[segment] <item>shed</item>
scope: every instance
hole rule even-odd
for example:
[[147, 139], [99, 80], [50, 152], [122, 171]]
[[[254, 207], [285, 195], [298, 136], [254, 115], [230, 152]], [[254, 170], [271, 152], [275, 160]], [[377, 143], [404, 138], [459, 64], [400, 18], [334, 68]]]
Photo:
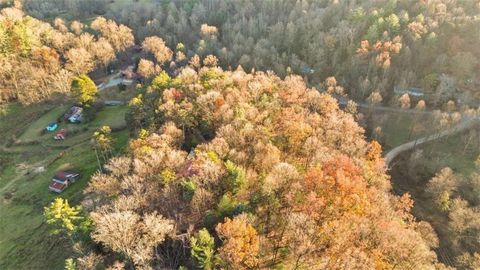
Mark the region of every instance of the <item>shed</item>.
[[80, 175], [78, 173], [65, 171], [60, 171], [56, 173], [55, 174], [52, 179], [54, 181], [63, 183], [68, 182], [74, 182], [78, 179]]
[[49, 185], [49, 190], [58, 193], [60, 193], [68, 187], [68, 185], [76, 181], [80, 176], [80, 174], [73, 172], [63, 171], [59, 171], [52, 177], [52, 181]]

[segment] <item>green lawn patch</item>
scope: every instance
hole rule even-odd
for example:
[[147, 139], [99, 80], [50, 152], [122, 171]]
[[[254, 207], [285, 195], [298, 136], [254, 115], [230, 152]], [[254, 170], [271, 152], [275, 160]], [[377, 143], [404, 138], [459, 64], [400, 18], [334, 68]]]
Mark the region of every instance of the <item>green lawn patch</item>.
[[432, 133], [436, 132], [433, 128], [431, 115], [417, 115], [409, 113], [389, 112], [378, 112], [375, 117], [374, 122], [374, 126], [380, 126], [382, 130], [380, 138], [385, 152], [397, 146]]
[[0, 107], [0, 134], [3, 136], [0, 136], [0, 144], [4, 144], [14, 137], [19, 137], [27, 128], [28, 130], [30, 124], [35, 121], [40, 117], [46, 112], [53, 108], [53, 105], [47, 104], [40, 104], [28, 106], [24, 106], [19, 103], [9, 103]]
[[151, 3], [154, 1], [150, 0], [140, 0], [136, 1], [130, 0], [113, 0], [115, 1], [111, 1], [110, 8], [110, 9], [114, 10], [115, 9], [121, 9], [125, 8], [126, 5], [139, 2], [146, 3]]
[[3, 188], [6, 184], [10, 182], [10, 180], [14, 178], [16, 175], [16, 171], [12, 161], [11, 160], [7, 160], [8, 157], [2, 155], [2, 159], [4, 163], [1, 165], [5, 167], [4, 169], [0, 171], [0, 188]]
[[[38, 115], [34, 117], [27, 117], [33, 110], [25, 109], [19, 105], [12, 105], [2, 117], [2, 119], [25, 119], [25, 126], [20, 137], [20, 141], [38, 141], [33, 144], [15, 144], [4, 151], [0, 151], [0, 161], [4, 161], [0, 169], [0, 269], [63, 269], [65, 259], [72, 256], [71, 244], [69, 240], [50, 235], [43, 218], [43, 208], [52, 202], [55, 197], [67, 198], [74, 205], [81, 202], [83, 189], [87, 186], [91, 176], [98, 170], [98, 163], [91, 145], [90, 139], [95, 129], [104, 125], [108, 125], [120, 131], [111, 133], [114, 138], [114, 154], [120, 154], [124, 151], [128, 141], [128, 132], [124, 118], [127, 106], [106, 107], [98, 113], [95, 119], [91, 122], [79, 124], [72, 124], [62, 123], [59, 128], [65, 128], [77, 131], [64, 141], [53, 141], [53, 133], [42, 133], [43, 128], [65, 112], [68, 106], [61, 106], [49, 109], [47, 113]], [[54, 173], [59, 170], [73, 169], [83, 176], [59, 195], [48, 191], [48, 186]], [[0, 129], [10, 129], [15, 127], [16, 121], [0, 121]], [[37, 112], [44, 112], [46, 108], [38, 108]], [[38, 169], [43, 166], [44, 171]]]
[[427, 158], [425, 171], [429, 172], [433, 174], [437, 172], [441, 169], [448, 166], [457, 173], [465, 175], [469, 175], [475, 171], [475, 164], [474, 162], [480, 154], [480, 139], [477, 130], [477, 135], [473, 137], [473, 142], [470, 143], [470, 147], [465, 148], [465, 142], [469, 132], [463, 134], [451, 136], [440, 140], [431, 142], [427, 144], [422, 148]]
[[104, 109], [98, 113], [95, 119], [88, 125], [96, 128], [107, 125], [114, 129], [124, 127], [126, 126], [125, 118], [125, 114], [128, 109], [128, 106], [112, 106], [110, 107], [104, 107]]
[[[68, 147], [83, 142], [88, 141], [95, 130], [96, 129], [102, 126], [107, 125], [114, 129], [120, 129], [126, 126], [125, 117], [125, 113], [129, 108], [126, 106], [120, 106], [104, 107], [91, 122], [77, 124], [73, 124], [62, 121], [56, 130], [52, 132], [43, 131], [49, 123], [54, 122], [66, 112], [69, 106], [59, 106], [59, 107], [52, 109], [30, 125], [17, 141], [17, 143], [24, 144], [33, 143], [42, 144], [49, 147]], [[54, 134], [63, 128], [67, 130], [67, 138], [63, 141], [55, 141], [53, 138]]]
[[[31, 141], [38, 140], [41, 136], [42, 132], [50, 123], [54, 122], [65, 113], [68, 107], [66, 106], [58, 106], [42, 116], [36, 121], [31, 124], [28, 128], [19, 138], [22, 141]], [[52, 133], [47, 133], [50, 134]]]

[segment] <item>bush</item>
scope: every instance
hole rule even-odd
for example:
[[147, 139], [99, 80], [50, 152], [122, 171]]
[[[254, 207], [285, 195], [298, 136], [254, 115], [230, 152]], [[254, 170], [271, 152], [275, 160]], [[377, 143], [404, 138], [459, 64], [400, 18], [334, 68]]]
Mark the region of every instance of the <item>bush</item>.
[[196, 187], [195, 183], [191, 180], [185, 180], [181, 182], [183, 193], [182, 195], [185, 200], [190, 201], [191, 201], [195, 192], [196, 188]]
[[244, 169], [238, 166], [232, 162], [228, 161], [224, 163], [228, 174], [224, 179], [223, 183], [224, 187], [224, 189], [228, 191], [233, 192], [233, 194], [237, 193], [240, 189], [242, 189], [246, 182], [246, 173]]
[[190, 239], [191, 245], [191, 256], [195, 263], [198, 268], [203, 269], [212, 269], [213, 260], [214, 256], [215, 248], [214, 239], [209, 233], [207, 229], [203, 228], [193, 237]]
[[102, 102], [96, 102], [92, 104], [92, 106], [84, 108], [83, 115], [83, 122], [89, 122], [95, 119], [97, 113], [104, 109], [104, 103]]
[[78, 128], [72, 127], [74, 128], [69, 128], [67, 131], [67, 137], [73, 136], [79, 133], [83, 130], [85, 129], [83, 128]]
[[118, 91], [121, 92], [125, 91], [127, 87], [125, 84], [122, 83], [118, 85]]
[[213, 228], [217, 223], [222, 221], [227, 217], [231, 218], [245, 212], [248, 212], [250, 208], [248, 205], [242, 202], [238, 202], [231, 194], [228, 193], [223, 195], [217, 205], [217, 209], [207, 211], [204, 221], [205, 225], [209, 228]]

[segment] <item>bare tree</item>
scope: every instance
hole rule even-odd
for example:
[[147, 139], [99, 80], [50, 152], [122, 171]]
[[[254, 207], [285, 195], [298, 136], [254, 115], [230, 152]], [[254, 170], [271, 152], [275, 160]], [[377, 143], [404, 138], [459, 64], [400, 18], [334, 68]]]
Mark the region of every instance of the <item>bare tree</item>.
[[72, 48], [67, 52], [65, 56], [67, 60], [66, 68], [76, 74], [84, 74], [89, 72], [93, 70], [94, 66], [94, 63], [92, 55], [85, 49], [83, 48]]
[[171, 60], [173, 55], [173, 53], [170, 48], [167, 47], [165, 43], [162, 38], [155, 36], [151, 36], [153, 37], [148, 37], [143, 41], [142, 46], [145, 50], [150, 52], [154, 55], [157, 62], [161, 65]]

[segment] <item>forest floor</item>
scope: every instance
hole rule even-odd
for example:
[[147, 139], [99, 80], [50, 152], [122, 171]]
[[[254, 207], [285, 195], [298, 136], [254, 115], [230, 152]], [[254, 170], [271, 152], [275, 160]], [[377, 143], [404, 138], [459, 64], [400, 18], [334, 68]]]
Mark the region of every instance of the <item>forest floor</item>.
[[[104, 125], [109, 125], [117, 131], [112, 134], [115, 140], [114, 147], [116, 153], [123, 152], [128, 140], [128, 134], [124, 118], [127, 106], [106, 107], [98, 113], [93, 121], [77, 125], [62, 123], [59, 128], [67, 128], [75, 131], [64, 141], [54, 141], [52, 133], [41, 132], [47, 124], [56, 120], [69, 106], [46, 104], [24, 107], [18, 104], [10, 104], [0, 108], [0, 146], [0, 221], [0, 269], [63, 269], [64, 261], [72, 253], [69, 241], [50, 235], [49, 230], [44, 221], [43, 210], [57, 196], [68, 199], [74, 205], [79, 203], [82, 197], [82, 191], [87, 184], [91, 175], [97, 171], [98, 166], [94, 152], [90, 145], [90, 138], [95, 129]], [[48, 187], [52, 176], [57, 170], [71, 169], [79, 172], [83, 176], [80, 180], [59, 195], [48, 191]], [[11, 144], [13, 135], [15, 143]]]

